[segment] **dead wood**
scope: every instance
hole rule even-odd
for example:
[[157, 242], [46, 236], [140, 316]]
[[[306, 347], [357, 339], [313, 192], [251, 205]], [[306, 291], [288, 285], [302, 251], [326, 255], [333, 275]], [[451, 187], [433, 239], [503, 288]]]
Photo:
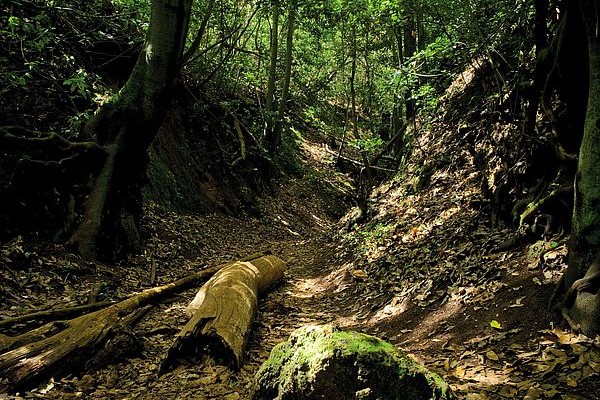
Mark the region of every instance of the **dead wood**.
[[402, 125], [398, 130], [394, 136], [389, 140], [384, 148], [370, 160], [369, 165], [373, 166], [378, 163], [380, 159], [382, 159], [384, 155], [388, 153], [396, 142], [403, 137], [406, 126]]
[[76, 316], [86, 312], [96, 310], [112, 304], [114, 302], [106, 301], [70, 307], [46, 310], [32, 313], [2, 320], [0, 322], [0, 329], [4, 329], [9, 328], [17, 324], [33, 321], [38, 321], [53, 320]]
[[65, 321], [52, 321], [37, 328], [16, 336], [0, 335], [0, 352], [6, 352], [15, 348], [34, 342], [39, 341], [55, 334], [66, 327]]
[[168, 370], [181, 354], [204, 352], [235, 369], [241, 366], [251, 327], [257, 312], [257, 297], [273, 284], [282, 278], [285, 268], [285, 263], [277, 257], [269, 255], [246, 262], [238, 261], [221, 270], [205, 283], [188, 307], [191, 318], [184, 328], [180, 331], [161, 366], [161, 372]]
[[[64, 322], [66, 328], [52, 335], [33, 342], [29, 341], [33, 336], [27, 339], [28, 343], [12, 350], [0, 354], [0, 393], [18, 390], [33, 384], [51, 374], [59, 375], [67, 371], [72, 371], [94, 358], [105, 346], [110, 341], [129, 335], [128, 327], [136, 319], [131, 317], [132, 313], [169, 295], [192, 286], [209, 277], [228, 264], [209, 268], [162, 286], [146, 290], [125, 300], [108, 307]], [[112, 358], [105, 356], [99, 356], [104, 360]], [[42, 327], [38, 333], [43, 336]], [[93, 366], [98, 367], [97, 363], [93, 362]]]
[[[365, 163], [339, 154], [328, 149], [326, 149], [327, 152], [335, 156], [340, 160], [341, 160], [345, 161], [357, 167], [358, 168], [364, 168], [366, 167]], [[368, 165], [368, 169], [382, 172], [391, 173], [395, 172], [394, 170], [374, 165]]]

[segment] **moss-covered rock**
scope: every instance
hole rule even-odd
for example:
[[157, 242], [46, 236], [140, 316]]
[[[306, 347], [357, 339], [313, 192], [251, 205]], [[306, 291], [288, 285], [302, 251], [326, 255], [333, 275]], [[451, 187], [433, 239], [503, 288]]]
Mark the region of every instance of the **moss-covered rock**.
[[255, 400], [343, 399], [422, 400], [454, 398], [448, 386], [441, 377], [429, 371], [390, 344], [375, 337], [351, 331], [344, 331], [330, 325], [302, 327], [294, 332], [288, 341], [278, 345], [273, 349], [269, 358], [261, 367], [256, 376]]

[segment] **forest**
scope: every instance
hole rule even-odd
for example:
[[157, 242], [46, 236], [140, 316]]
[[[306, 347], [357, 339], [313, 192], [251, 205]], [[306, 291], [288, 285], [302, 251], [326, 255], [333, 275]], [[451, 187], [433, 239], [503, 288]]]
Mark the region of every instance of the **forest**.
[[377, 400], [600, 399], [600, 80], [600, 3], [596, 0], [240, 0], [3, 0], [0, 4], [0, 399], [288, 399]]

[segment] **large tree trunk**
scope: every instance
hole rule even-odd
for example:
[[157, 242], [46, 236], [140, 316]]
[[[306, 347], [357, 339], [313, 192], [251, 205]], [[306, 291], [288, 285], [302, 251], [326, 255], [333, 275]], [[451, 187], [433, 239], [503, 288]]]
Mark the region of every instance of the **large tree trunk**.
[[598, 272], [600, 269], [594, 261], [600, 249], [600, 173], [598, 167], [600, 163], [600, 40], [597, 35], [597, 17], [596, 0], [581, 0], [579, 4], [586, 28], [590, 71], [589, 92], [583, 139], [580, 150], [578, 168], [575, 184], [575, 201], [569, 250], [568, 267], [557, 290], [562, 306], [563, 314], [572, 327], [579, 329], [586, 335], [600, 334], [600, 300]]
[[246, 262], [238, 261], [219, 271], [202, 287], [188, 307], [188, 314], [192, 317], [178, 335], [161, 367], [163, 371], [169, 368], [181, 354], [195, 354], [199, 349], [236, 369], [241, 368], [245, 349], [252, 326], [256, 316], [258, 296], [283, 277], [285, 263], [276, 256], [267, 255]]
[[140, 213], [140, 187], [146, 164], [147, 150], [163, 120], [180, 71], [192, 0], [153, 0], [152, 5], [150, 25], [144, 47], [129, 79], [121, 91], [99, 109], [86, 125], [84, 133], [107, 148], [108, 156], [87, 200], [82, 221], [70, 240], [83, 256], [94, 259], [101, 254], [114, 257], [119, 251], [139, 246], [139, 236], [137, 232], [137, 219]]

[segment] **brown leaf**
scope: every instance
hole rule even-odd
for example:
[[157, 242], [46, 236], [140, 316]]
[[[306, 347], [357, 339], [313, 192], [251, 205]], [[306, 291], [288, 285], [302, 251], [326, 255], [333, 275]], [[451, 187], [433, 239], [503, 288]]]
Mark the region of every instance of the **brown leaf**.
[[488, 350], [490, 351], [486, 352], [486, 357], [491, 360], [496, 361], [500, 360], [499, 359], [498, 355], [493, 351], [492, 350]]
[[516, 388], [511, 387], [505, 384], [499, 393], [502, 397], [509, 398], [515, 398], [515, 397], [518, 392]]

